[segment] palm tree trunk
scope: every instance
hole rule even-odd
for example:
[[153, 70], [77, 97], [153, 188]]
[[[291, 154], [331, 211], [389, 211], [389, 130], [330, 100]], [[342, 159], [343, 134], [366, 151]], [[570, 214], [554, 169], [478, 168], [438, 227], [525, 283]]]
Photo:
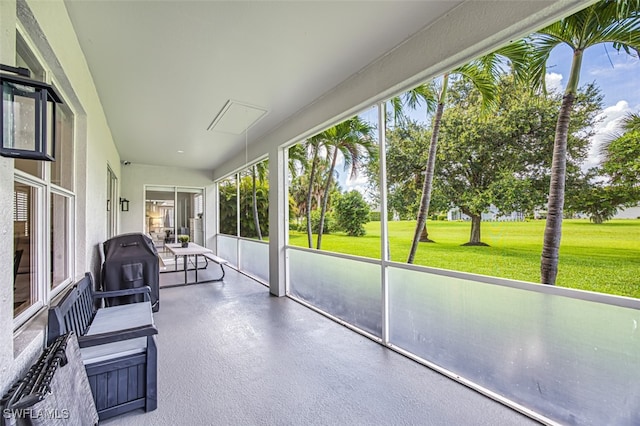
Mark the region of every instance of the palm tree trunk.
[[327, 178], [327, 181], [325, 187], [320, 215], [317, 242], [316, 248], [319, 250], [321, 249], [321, 245], [324, 223], [325, 215], [328, 203], [328, 200], [330, 196], [329, 192], [333, 178], [333, 171], [334, 171], [337, 159], [338, 148], [334, 147], [333, 157]]
[[427, 242], [431, 243], [436, 242], [428, 238], [428, 232], [426, 223], [425, 221], [425, 225], [422, 230], [419, 241], [422, 242]]
[[260, 226], [259, 218], [258, 214], [257, 199], [256, 176], [256, 167], [254, 164], [252, 167], [252, 191], [253, 211], [254, 223], [256, 230], [257, 236], [259, 240], [262, 240], [262, 236]]
[[447, 92], [448, 78], [448, 74], [443, 75], [442, 89], [433, 124], [433, 128], [429, 151], [424, 183], [418, 215], [416, 227], [407, 263], [413, 263], [422, 231], [428, 234], [426, 228], [426, 222], [430, 203], [433, 179], [435, 167], [435, 159], [436, 155], [439, 129], [442, 118]]
[[547, 218], [545, 227], [541, 260], [541, 284], [555, 285], [558, 271], [558, 261], [562, 227], [565, 189], [567, 145], [570, 117], [573, 104], [575, 99], [582, 59], [582, 51], [576, 50], [574, 54], [570, 76], [560, 109], [556, 129], [550, 181]]
[[541, 283], [555, 286], [557, 274], [559, 250], [561, 238], [566, 172], [566, 160], [567, 142], [570, 113], [575, 97], [574, 93], [568, 93], [563, 98], [556, 129], [551, 174], [547, 214], [541, 260]]
[[314, 183], [317, 164], [318, 154], [318, 147], [314, 147], [314, 152], [311, 169], [309, 177], [309, 185], [307, 197], [306, 215], [307, 219], [307, 227], [308, 247], [313, 249], [312, 233], [311, 214], [311, 210], [313, 190], [313, 183]]

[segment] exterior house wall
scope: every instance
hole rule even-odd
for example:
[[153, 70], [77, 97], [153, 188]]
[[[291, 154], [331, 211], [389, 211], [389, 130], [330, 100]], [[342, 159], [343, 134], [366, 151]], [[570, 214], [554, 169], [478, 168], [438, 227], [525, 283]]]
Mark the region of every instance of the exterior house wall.
[[[13, 187], [14, 183], [13, 172], [14, 161], [8, 158], [0, 157], [0, 237], [0, 289], [0, 391], [4, 391], [7, 386], [6, 381], [15, 376], [15, 366], [13, 352], [13, 289], [11, 284], [13, 280], [12, 270], [13, 248], [13, 241], [11, 237], [13, 233], [13, 213], [12, 208], [13, 198]], [[15, 65], [15, 3], [8, 1], [0, 1], [0, 63], [8, 65]]]
[[120, 159], [89, 69], [77, 39], [63, 0], [47, 1], [48, 2], [34, 1], [27, 2], [53, 51], [64, 70], [72, 89], [77, 95], [79, 105], [84, 111], [80, 112], [76, 140], [76, 169], [77, 221], [83, 229], [77, 234], [80, 245], [77, 249], [84, 261], [80, 264], [76, 264], [76, 277], [81, 277], [87, 269], [97, 273], [99, 265], [98, 243], [105, 240], [106, 234], [107, 163], [116, 175], [120, 179]]
[[[514, 211], [508, 214], [501, 214], [499, 210], [495, 206], [491, 205], [488, 211], [481, 214], [481, 221], [524, 221], [525, 218], [523, 213]], [[447, 213], [447, 220], [450, 221], [462, 220], [467, 221], [472, 219], [469, 216], [465, 214], [458, 208], [453, 208], [455, 209], [450, 209]]]
[[[75, 231], [74, 247], [71, 255], [74, 260], [74, 275], [77, 279], [87, 271], [97, 272], [98, 261], [97, 244], [105, 239], [106, 231], [106, 170], [109, 163], [116, 174], [120, 175], [120, 160], [88, 67], [62, 0], [39, 1], [23, 0], [2, 0], [0, 4], [0, 63], [11, 65], [15, 63], [16, 28], [19, 23], [50, 70], [54, 82], [75, 114], [75, 189], [76, 197], [74, 217]], [[0, 367], [0, 392], [4, 392], [11, 384], [36, 358], [44, 344], [46, 317], [46, 307], [27, 323], [14, 331], [13, 319], [12, 268], [13, 239], [3, 237], [0, 241]], [[13, 189], [13, 160], [0, 157], [0, 235], [12, 235], [13, 223], [12, 205]]]

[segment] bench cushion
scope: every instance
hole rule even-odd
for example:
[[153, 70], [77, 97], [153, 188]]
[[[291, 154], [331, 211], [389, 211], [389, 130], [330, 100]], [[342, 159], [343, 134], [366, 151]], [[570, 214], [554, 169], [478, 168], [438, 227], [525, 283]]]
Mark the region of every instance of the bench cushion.
[[[141, 302], [132, 304], [103, 308], [98, 310], [86, 335], [96, 334], [110, 332], [135, 327], [149, 325], [153, 324], [152, 306], [150, 302]], [[147, 344], [147, 337], [141, 337], [123, 341], [82, 348], [81, 351], [83, 361], [86, 366], [94, 363], [145, 352]]]

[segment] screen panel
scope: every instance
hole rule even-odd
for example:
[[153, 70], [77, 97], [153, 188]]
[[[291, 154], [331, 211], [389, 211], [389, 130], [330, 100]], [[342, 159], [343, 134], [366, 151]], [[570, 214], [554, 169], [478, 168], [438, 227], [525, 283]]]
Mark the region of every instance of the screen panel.
[[622, 307], [539, 292], [390, 267], [388, 271], [390, 303], [390, 342], [431, 362], [550, 418], [565, 424], [640, 424], [640, 413], [637, 409], [640, 390], [640, 311]]
[[287, 251], [289, 260], [289, 291], [292, 296], [299, 298], [317, 307], [326, 312], [374, 335], [380, 337], [382, 332], [381, 267], [376, 264], [289, 248]]

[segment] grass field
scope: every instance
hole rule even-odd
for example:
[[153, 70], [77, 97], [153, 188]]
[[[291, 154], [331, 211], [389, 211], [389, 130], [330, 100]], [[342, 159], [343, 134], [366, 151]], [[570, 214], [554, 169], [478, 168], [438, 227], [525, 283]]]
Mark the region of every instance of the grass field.
[[[428, 221], [429, 235], [437, 243], [421, 243], [416, 256], [415, 264], [533, 282], [539, 282], [540, 259], [545, 222], [541, 220], [526, 222], [482, 222], [482, 241], [490, 245], [489, 247], [464, 247], [460, 245], [469, 240], [470, 222]], [[640, 220], [614, 220], [598, 225], [591, 223], [587, 220], [564, 220], [557, 285], [566, 287], [640, 298]], [[349, 237], [341, 233], [323, 235], [322, 250], [332, 251], [380, 259], [380, 222], [371, 222], [366, 225], [367, 235], [363, 237]], [[389, 222], [389, 248], [392, 261], [406, 262], [415, 225], [413, 221]], [[305, 233], [290, 231], [290, 245], [306, 247], [307, 241]]]

